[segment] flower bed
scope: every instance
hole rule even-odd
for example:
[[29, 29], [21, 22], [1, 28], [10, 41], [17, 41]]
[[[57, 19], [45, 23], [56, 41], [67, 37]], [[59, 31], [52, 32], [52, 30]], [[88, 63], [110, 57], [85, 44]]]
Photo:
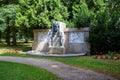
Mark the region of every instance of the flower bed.
[[95, 58], [98, 59], [120, 59], [120, 54], [119, 56], [115, 56], [103, 55], [96, 55]]
[[16, 50], [4, 49], [2, 49], [2, 52], [5, 53], [20, 53], [21, 51], [16, 49]]
[[120, 54], [114, 54], [110, 55], [108, 54], [104, 54], [100, 53], [100, 54], [94, 56], [95, 59], [120, 59]]

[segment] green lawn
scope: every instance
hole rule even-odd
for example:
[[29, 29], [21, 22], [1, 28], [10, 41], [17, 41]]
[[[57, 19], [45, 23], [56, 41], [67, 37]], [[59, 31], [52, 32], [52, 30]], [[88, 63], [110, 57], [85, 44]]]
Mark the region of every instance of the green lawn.
[[40, 69], [36, 67], [26, 65], [22, 64], [15, 63], [9, 62], [0, 61], [0, 80], [59, 80], [59, 78], [55, 75], [43, 69]]
[[119, 77], [120, 73], [120, 60], [114, 60], [100, 59], [94, 59], [93, 56], [87, 56], [75, 57], [63, 58], [49, 57], [44, 57], [34, 56], [30, 56], [23, 54], [11, 54], [7, 53], [5, 54], [1, 54], [1, 56], [12, 56], [23, 57], [30, 58], [28, 57], [37, 58], [44, 58], [48, 59], [62, 62], [66, 64], [69, 64], [70, 65], [79, 67], [87, 69], [93, 70], [97, 72], [103, 73], [114, 77], [119, 79], [120, 80], [120, 75]]
[[[48, 57], [43, 57], [33, 56], [29, 56], [24, 54], [20, 54], [16, 53], [17, 54], [10, 53], [6, 53], [4, 54], [0, 54], [0, 56], [12, 56], [25, 57], [40, 58], [44, 58], [53, 60], [63, 62], [63, 63], [75, 66], [80, 67], [87, 69], [93, 70], [99, 72], [112, 76], [119, 79], [120, 80], [120, 75], [119, 77], [120, 73], [120, 60], [114, 60], [100, 59], [94, 59], [93, 56], [85, 56], [77, 57], [63, 58]], [[27, 46], [30, 47], [30, 45], [31, 43], [26, 45], [22, 44], [25, 46], [23, 46], [25, 49], [26, 50], [28, 49]], [[19, 45], [17, 48], [18, 48], [20, 49], [21, 47], [19, 48]], [[5, 47], [0, 47], [3, 48]]]
[[102, 73], [112, 76], [119, 79], [120, 80], [120, 60], [109, 60], [99, 59], [95, 59], [91, 56], [80, 56], [82, 57], [78, 57], [66, 58], [48, 58], [50, 59], [58, 61], [71, 65], [83, 68], [88, 69], [89, 69]]

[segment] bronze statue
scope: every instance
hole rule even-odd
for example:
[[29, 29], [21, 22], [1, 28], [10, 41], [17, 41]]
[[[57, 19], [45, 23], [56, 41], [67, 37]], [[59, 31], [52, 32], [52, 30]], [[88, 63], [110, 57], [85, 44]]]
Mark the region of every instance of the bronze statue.
[[54, 35], [60, 36], [58, 35], [60, 35], [59, 22], [55, 21], [57, 22], [53, 22], [52, 29], [52, 37], [54, 37]]

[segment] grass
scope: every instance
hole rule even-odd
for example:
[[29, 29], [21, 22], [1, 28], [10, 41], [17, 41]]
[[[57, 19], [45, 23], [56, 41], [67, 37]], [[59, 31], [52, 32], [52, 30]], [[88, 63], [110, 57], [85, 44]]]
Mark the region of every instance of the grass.
[[23, 64], [21, 64], [9, 62], [0, 61], [0, 80], [59, 80], [59, 78], [55, 75], [43, 69], [40, 69], [36, 67], [30, 66]]
[[97, 59], [92, 58], [94, 57], [88, 56], [83, 56], [81, 57], [64, 58], [51, 58], [54, 60], [62, 62], [66, 64], [67, 64], [79, 67], [87, 69], [95, 70], [94, 71], [106, 74], [114, 77], [120, 80], [120, 75], [119, 77], [120, 73], [120, 60], [111, 60]]
[[17, 41], [17, 46], [7, 46], [5, 42], [0, 43], [0, 50], [5, 49], [16, 50], [17, 49], [23, 51], [21, 52], [25, 52], [31, 50], [32, 49], [31, 45], [32, 47], [32, 41], [28, 42], [30, 43], [25, 43], [21, 41], [19, 41], [18, 43]]
[[30, 56], [23, 54], [11, 54], [7, 53], [5, 54], [1, 54], [1, 56], [15, 56], [19, 57], [34, 58], [43, 58], [57, 61], [62, 62], [66, 64], [74, 66], [79, 67], [86, 69], [88, 69], [98, 72], [106, 74], [114, 77], [120, 80], [120, 75], [119, 77], [120, 71], [120, 60], [114, 60], [100, 59], [94, 59], [93, 56], [87, 56], [75, 57], [63, 58], [49, 57], [44, 57], [34, 56]]
[[[70, 65], [79, 67], [92, 70], [102, 73], [112, 76], [120, 80], [120, 75], [119, 77], [120, 71], [120, 60], [114, 60], [100, 59], [95, 59], [91, 56], [85, 56], [77, 57], [63, 58], [48, 57], [44, 57], [32, 56], [28, 56], [24, 54], [19, 54], [15, 53], [17, 54], [10, 53], [12, 54], [8, 53], [4, 53], [6, 54], [0, 54], [0, 56], [12, 56], [25, 57], [40, 58], [44, 58], [53, 60], [62, 62], [66, 64], [69, 64]], [[30, 47], [31, 42], [30, 44], [29, 44], [24, 45], [23, 43], [23, 47], [27, 49], [23, 50], [24, 51], [29, 49], [26, 48]], [[4, 48], [3, 46], [2, 48]], [[17, 48], [19, 48], [18, 46]], [[27, 46], [29, 47], [26, 47]]]

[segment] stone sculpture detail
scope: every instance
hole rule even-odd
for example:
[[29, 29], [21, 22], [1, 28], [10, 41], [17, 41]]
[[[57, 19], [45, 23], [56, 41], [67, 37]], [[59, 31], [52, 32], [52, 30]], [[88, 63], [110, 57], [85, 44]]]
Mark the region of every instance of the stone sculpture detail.
[[53, 22], [52, 31], [52, 37], [54, 37], [54, 35], [60, 36], [60, 31], [59, 26], [59, 22], [55, 21], [57, 22]]

